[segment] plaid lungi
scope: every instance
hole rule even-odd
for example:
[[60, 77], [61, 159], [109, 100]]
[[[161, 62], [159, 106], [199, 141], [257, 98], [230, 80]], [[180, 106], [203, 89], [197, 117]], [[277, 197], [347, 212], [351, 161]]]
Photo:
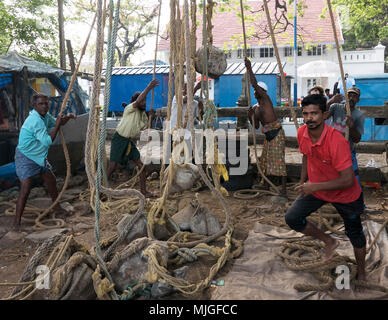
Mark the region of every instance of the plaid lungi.
[[264, 126], [263, 131], [265, 133], [271, 130], [275, 130], [280, 128], [276, 137], [269, 141], [265, 138], [263, 146], [262, 154], [260, 158], [260, 166], [266, 176], [270, 175], [277, 176], [287, 176], [286, 170], [285, 157], [285, 134], [279, 120]]

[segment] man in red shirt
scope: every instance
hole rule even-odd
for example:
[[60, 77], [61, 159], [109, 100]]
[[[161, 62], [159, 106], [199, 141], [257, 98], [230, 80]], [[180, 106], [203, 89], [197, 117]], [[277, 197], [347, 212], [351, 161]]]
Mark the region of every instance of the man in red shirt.
[[360, 215], [363, 211], [363, 201], [361, 195], [361, 189], [354, 175], [349, 143], [340, 132], [324, 124], [327, 115], [326, 106], [326, 99], [320, 95], [309, 95], [302, 100], [302, 114], [306, 124], [298, 129], [297, 137], [300, 151], [303, 155], [300, 185], [295, 188], [300, 194], [286, 213], [285, 219], [288, 225], [294, 230], [323, 241], [326, 245], [324, 261], [332, 258], [335, 250], [339, 246], [339, 241], [331, 237], [320, 230], [313, 224], [305, 218], [318, 209], [326, 203], [331, 203], [337, 210], [344, 222], [345, 232], [353, 245], [357, 266], [357, 279], [362, 281], [366, 279], [365, 270], [366, 240], [363, 232]]

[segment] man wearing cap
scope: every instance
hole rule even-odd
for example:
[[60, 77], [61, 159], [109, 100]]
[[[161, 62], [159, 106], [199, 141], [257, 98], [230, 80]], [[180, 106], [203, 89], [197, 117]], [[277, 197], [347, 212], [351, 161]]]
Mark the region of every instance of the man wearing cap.
[[365, 116], [360, 110], [356, 108], [356, 104], [359, 102], [360, 96], [360, 90], [354, 86], [347, 89], [348, 95], [350, 108], [351, 112], [351, 116], [347, 116], [346, 112], [345, 103], [338, 103], [342, 99], [342, 95], [337, 95], [330, 99], [334, 101], [334, 103], [330, 105], [328, 121], [328, 125], [336, 129], [345, 135], [346, 126], [350, 127], [349, 128], [349, 140], [352, 156], [353, 166], [357, 180], [360, 182], [358, 171], [358, 166], [355, 149], [355, 144], [360, 142], [362, 136], [364, 132], [364, 126]]
[[322, 87], [320, 86], [315, 86], [313, 87], [308, 91], [308, 95], [314, 94], [318, 94], [324, 96], [326, 100], [328, 100], [325, 94], [324, 95], [324, 91]]
[[260, 158], [260, 166], [266, 176], [270, 176], [281, 177], [282, 185], [282, 195], [286, 196], [286, 185], [287, 177], [285, 159], [285, 134], [280, 122], [274, 110], [272, 102], [266, 91], [265, 84], [259, 86], [252, 70], [251, 63], [246, 57], [245, 59], [245, 65], [250, 78], [250, 82], [254, 89], [254, 93], [258, 103], [248, 111], [248, 115], [249, 121], [254, 115], [255, 125], [255, 129], [258, 129], [261, 122], [265, 136], [262, 154]]

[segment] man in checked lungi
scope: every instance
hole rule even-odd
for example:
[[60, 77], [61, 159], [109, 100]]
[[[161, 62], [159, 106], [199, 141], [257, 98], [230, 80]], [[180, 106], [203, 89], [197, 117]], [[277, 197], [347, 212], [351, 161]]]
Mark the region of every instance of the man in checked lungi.
[[263, 83], [259, 85], [253, 73], [250, 61], [245, 57], [245, 64], [250, 80], [250, 82], [254, 89], [254, 93], [258, 103], [248, 111], [248, 115], [249, 121], [254, 115], [255, 125], [255, 129], [258, 129], [261, 123], [265, 137], [262, 153], [260, 160], [260, 167], [266, 176], [273, 180], [278, 180], [277, 183], [281, 180], [282, 187], [281, 192], [283, 196], [287, 195], [286, 187], [287, 177], [285, 159], [285, 134], [280, 122], [274, 110], [272, 102], [268, 94], [267, 95], [266, 85]]

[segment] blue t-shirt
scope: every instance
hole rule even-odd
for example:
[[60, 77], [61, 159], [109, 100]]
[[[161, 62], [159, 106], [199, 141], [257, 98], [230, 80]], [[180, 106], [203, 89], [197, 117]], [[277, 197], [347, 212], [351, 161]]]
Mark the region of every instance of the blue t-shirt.
[[[328, 125], [336, 129], [345, 135], [346, 123], [346, 111], [345, 106], [346, 105], [342, 104], [335, 103], [330, 106], [329, 111], [329, 116], [330, 116], [326, 122]], [[360, 110], [355, 108], [351, 113], [351, 116], [354, 122], [355, 127], [361, 136], [363, 135], [364, 131], [364, 126], [365, 116]], [[352, 152], [355, 147], [355, 143], [352, 142], [349, 135], [349, 139], [351, 150]]]
[[47, 113], [43, 118], [34, 108], [29, 114], [22, 127], [20, 131], [18, 144], [17, 148], [27, 157], [35, 162], [39, 165], [43, 167], [44, 166], [44, 162], [47, 157], [48, 152], [49, 148], [52, 143], [52, 140], [49, 134], [56, 125], [56, 119]]

